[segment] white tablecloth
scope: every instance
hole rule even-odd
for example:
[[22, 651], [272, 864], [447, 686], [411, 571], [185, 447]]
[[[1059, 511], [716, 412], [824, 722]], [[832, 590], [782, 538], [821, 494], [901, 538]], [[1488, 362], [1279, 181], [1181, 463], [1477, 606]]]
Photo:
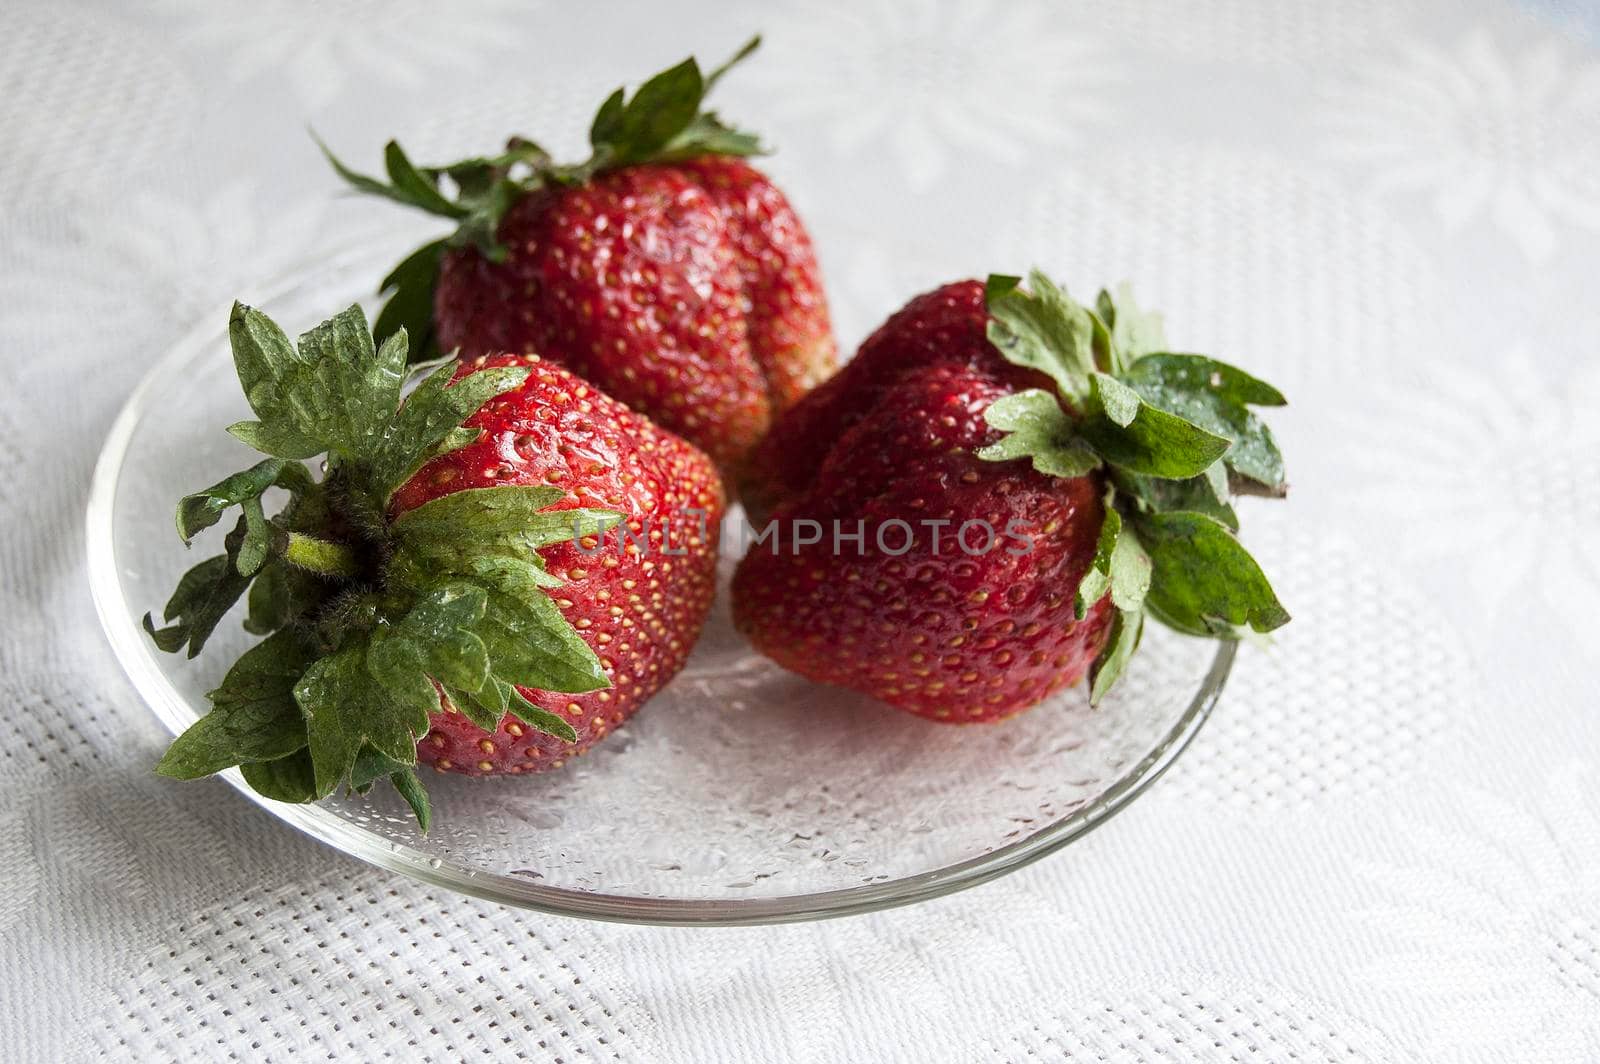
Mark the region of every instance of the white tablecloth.
[[[1600, 1061], [1600, 635], [1600, 7], [1578, 0], [1493, 3], [1289, 0], [917, 4], [830, 0], [734, 14], [708, 4], [544, 5], [173, 0], [138, 5], [7, 1], [0, 9], [0, 488], [3, 642], [0, 652], [0, 1056], [13, 1060], [557, 1058], [566, 1061], [877, 1060]], [[313, 253], [379, 227], [427, 223], [335, 195], [306, 125], [364, 165], [397, 133], [423, 158], [488, 147], [513, 128], [574, 152], [603, 91], [693, 52], [716, 59], [759, 27], [766, 53], [718, 90], [723, 110], [762, 129], [781, 150], [769, 161], [813, 227], [847, 346], [912, 293], [958, 276], [1044, 264], [1078, 288], [1129, 277], [1166, 314], [1174, 340], [1257, 369], [1292, 396], [1276, 422], [1292, 467], [1293, 501], [1245, 516], [1295, 618], [1270, 652], [1247, 651], [1211, 722], [1172, 774], [1105, 829], [1022, 873], [934, 904], [821, 924], [745, 930], [637, 929], [538, 916], [443, 894], [361, 865], [290, 831], [215, 781], [180, 787], [151, 775], [165, 736], [111, 660], [88, 601], [81, 524], [87, 479], [109, 419], [165, 341]]]

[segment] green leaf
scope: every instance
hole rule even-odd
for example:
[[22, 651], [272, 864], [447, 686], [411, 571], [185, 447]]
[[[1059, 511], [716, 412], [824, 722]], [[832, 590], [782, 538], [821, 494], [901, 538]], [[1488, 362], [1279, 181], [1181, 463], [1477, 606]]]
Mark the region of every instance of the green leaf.
[[285, 489], [291, 495], [291, 506], [298, 505], [304, 496], [316, 489], [316, 482], [311, 472], [300, 461], [286, 463], [280, 471], [275, 481], [275, 486]]
[[280, 425], [271, 425], [258, 421], [242, 421], [227, 427], [226, 431], [245, 444], [262, 453], [293, 461], [308, 459], [324, 452], [326, 448], [322, 442]]
[[1108, 501], [1098, 537], [1095, 557], [1079, 582], [1074, 601], [1074, 615], [1079, 620], [1083, 620], [1091, 607], [1109, 592], [1111, 585], [1111, 560], [1122, 529], [1121, 517]]
[[279, 632], [254, 645], [236, 661], [217, 688], [208, 694], [214, 713], [260, 715], [269, 712], [274, 715], [281, 714], [285, 700], [292, 705], [294, 685], [313, 659], [300, 635], [292, 632]]
[[246, 530], [240, 544], [235, 564], [240, 574], [247, 577], [255, 576], [267, 559], [271, 543], [271, 530], [264, 514], [260, 497], [252, 497], [242, 501], [241, 508]]
[[229, 334], [237, 375], [247, 400], [262, 422], [241, 422], [228, 428], [229, 432], [259, 451], [290, 460], [310, 458], [325, 449], [321, 441], [306, 435], [289, 419], [280, 419], [279, 414], [288, 404], [287, 391], [298, 356], [287, 336], [269, 317], [254, 309], [235, 302], [230, 318]]
[[348, 782], [352, 790], [363, 792], [374, 782], [410, 767], [406, 764], [389, 758], [368, 745], [362, 747], [351, 770]]
[[229, 331], [231, 348], [238, 377], [247, 399], [259, 415], [282, 404], [279, 385], [289, 366], [297, 361], [297, 354], [287, 335], [267, 315], [235, 301], [230, 316]]
[[1164, 409], [1231, 441], [1224, 462], [1239, 475], [1268, 489], [1280, 489], [1285, 480], [1282, 456], [1268, 427], [1246, 405], [1283, 406], [1284, 398], [1277, 389], [1235, 367], [1204, 356], [1162, 353], [1148, 355], [1132, 365], [1122, 379], [1150, 405]]
[[[384, 148], [388, 183], [353, 171], [338, 160], [319, 140], [318, 145], [340, 176], [358, 190], [457, 221], [456, 232], [415, 252], [387, 277], [380, 291], [404, 279], [406, 283], [380, 320], [379, 338], [385, 338], [401, 325], [412, 323], [418, 359], [428, 357], [432, 350], [431, 293], [439, 255], [445, 247], [473, 246], [492, 261], [501, 261], [506, 250], [495, 239], [501, 217], [520, 196], [565, 175], [535, 143], [514, 136], [505, 152], [493, 157], [474, 157], [434, 167], [417, 167], [393, 140]], [[448, 177], [455, 187], [453, 199], [440, 184], [441, 177]]]
[[375, 339], [381, 342], [403, 330], [409, 341], [408, 358], [412, 365], [439, 356], [433, 317], [435, 287], [447, 241], [437, 240], [418, 248], [398, 264], [380, 283], [378, 291], [389, 295], [375, 322], [373, 330]]
[[1110, 591], [1113, 603], [1121, 611], [1135, 611], [1141, 609], [1152, 582], [1154, 564], [1135, 534], [1118, 534], [1110, 561]]
[[1150, 585], [1152, 569], [1151, 561], [1135, 536], [1126, 532], [1121, 516], [1113, 505], [1115, 492], [1108, 491], [1105, 511], [1097, 546], [1096, 556], [1077, 589], [1074, 606], [1076, 617], [1081, 620], [1086, 616], [1090, 608], [1108, 593], [1112, 596], [1114, 605], [1124, 611], [1136, 611], [1140, 609]]
[[624, 165], [644, 160], [665, 146], [686, 128], [699, 111], [704, 89], [701, 73], [694, 59], [690, 58], [654, 76], [645, 82], [624, 106], [620, 115], [605, 131], [611, 135], [595, 146], [609, 149], [616, 165]]
[[620, 522], [622, 516], [614, 512], [583, 508], [544, 510], [566, 496], [564, 489], [548, 486], [505, 485], [492, 487], [467, 489], [441, 496], [401, 515], [392, 523], [393, 532], [405, 543], [481, 541], [513, 536], [526, 550], [574, 540], [576, 531], [591, 536]]
[[[668, 161], [710, 154], [746, 157], [763, 154], [765, 150], [756, 134], [726, 125], [713, 111], [701, 111], [694, 116], [687, 126], [658, 153], [657, 158]], [[705, 76], [701, 94], [702, 101], [728, 72], [755, 52], [762, 42], [758, 34], [745, 43], [736, 53]]]
[[289, 408], [302, 432], [325, 442], [328, 450], [342, 457], [365, 459], [371, 454], [384, 435], [398, 407], [405, 378], [406, 346], [391, 336], [382, 349], [375, 350], [373, 338], [360, 305], [355, 305], [304, 333], [298, 340], [299, 365], [306, 368], [294, 378], [297, 386]]
[[428, 539], [441, 536], [456, 537], [463, 535], [486, 536], [519, 531], [528, 518], [565, 497], [565, 490], [554, 486], [507, 485], [463, 490], [441, 496], [400, 515], [392, 524], [395, 534], [402, 538]]
[[986, 306], [1006, 297], [1018, 288], [1021, 284], [1022, 278], [1017, 275], [991, 273], [987, 276], [985, 284], [985, 296]]
[[1127, 287], [1099, 293], [1093, 310], [1079, 305], [1035, 269], [1026, 278], [993, 273], [985, 284], [989, 340], [1008, 362], [1050, 375], [1058, 395], [1035, 389], [1002, 398], [986, 410], [986, 421], [1008, 435], [976, 451], [980, 458], [997, 461], [1029, 457], [1040, 473], [1076, 477], [1103, 465], [1108, 488], [1095, 558], [1075, 588], [1074, 611], [1079, 620], [1108, 595], [1117, 613], [1108, 643], [1091, 670], [1091, 701], [1098, 702], [1119, 677], [1140, 639], [1145, 613], [1184, 632], [1227, 639], [1267, 631], [1289, 620], [1259, 568], [1234, 537], [1239, 520], [1230, 503], [1232, 493], [1284, 494], [1283, 462], [1270, 433], [1248, 406], [1282, 404], [1278, 390], [1234, 367], [1202, 356], [1167, 354], [1160, 316], [1139, 309]]
[[618, 87], [603, 102], [591, 124], [590, 133], [591, 146], [597, 151], [617, 141], [621, 136], [626, 97], [624, 88]]
[[1160, 314], [1142, 311], [1136, 304], [1129, 285], [1124, 283], [1117, 287], [1115, 296], [1103, 289], [1099, 294], [1096, 303], [1099, 315], [1108, 328], [1115, 370], [1119, 373], [1149, 353], [1166, 350], [1163, 322]]
[[520, 598], [498, 590], [491, 590], [484, 619], [477, 630], [489, 652], [495, 677], [526, 688], [572, 693], [581, 693], [608, 687], [610, 683], [596, 656], [545, 594]]
[[398, 405], [404, 377], [405, 345], [389, 342], [378, 352], [360, 307], [355, 305], [302, 335], [297, 349], [291, 348], [277, 326], [259, 312], [237, 304], [229, 326], [239, 378], [251, 406], [261, 421], [232, 426], [229, 431], [254, 447], [284, 458], [307, 458], [325, 449], [340, 458], [365, 459], [380, 440]]
[[293, 618], [292, 601], [284, 565], [276, 561], [269, 561], [256, 576], [249, 589], [247, 600], [247, 617], [243, 625], [246, 631], [256, 635], [266, 635], [288, 625]]
[[1231, 442], [1175, 415], [1146, 403], [1133, 390], [1105, 374], [1095, 373], [1092, 378], [1091, 410], [1078, 429], [1103, 459], [1127, 472], [1171, 479], [1186, 479], [1201, 474], [1227, 451]]
[[1021, 288], [1014, 277], [993, 274], [985, 288], [989, 314], [988, 339], [1007, 361], [1048, 374], [1068, 400], [1078, 401], [1088, 397], [1090, 376], [1096, 372], [1093, 345], [1095, 330], [1095, 316], [1072, 299], [1039, 270], [1028, 274], [1028, 289]]
[[1238, 517], [1229, 502], [1229, 480], [1223, 463], [1214, 463], [1198, 476], [1182, 480], [1174, 480], [1120, 473], [1114, 474], [1118, 490], [1135, 500], [1142, 510], [1158, 512], [1188, 511], [1202, 513], [1221, 522], [1235, 532], [1239, 529]]
[[417, 820], [420, 831], [424, 834], [428, 832], [431, 822], [431, 804], [426, 790], [413, 769], [407, 767], [390, 774], [390, 782], [412, 810]]
[[577, 741], [577, 734], [572, 725], [559, 715], [538, 707], [530, 701], [513, 685], [492, 676], [480, 691], [476, 693], [447, 688], [446, 692], [453, 704], [478, 727], [486, 732], [494, 732], [502, 718], [509, 713], [538, 731], [570, 743]]
[[1096, 373], [1093, 380], [1096, 391], [1095, 396], [1103, 413], [1119, 427], [1127, 427], [1135, 420], [1144, 404], [1138, 393], [1112, 376]]
[[392, 187], [404, 197], [402, 201], [443, 217], [459, 218], [468, 213], [466, 209], [443, 196], [439, 191], [436, 179], [419, 172], [396, 141], [392, 140], [386, 144], [384, 152], [385, 165]]
[[308, 745], [315, 773], [317, 797], [329, 795], [348, 775], [363, 744], [371, 745], [378, 753], [404, 764], [415, 764], [415, 743], [427, 732], [429, 713], [438, 708], [437, 692], [424, 676], [408, 691], [379, 683], [367, 667], [367, 646], [359, 640], [312, 664], [294, 688], [295, 697], [307, 719]]
[[518, 554], [478, 554], [459, 560], [466, 562], [456, 570], [474, 576], [487, 585], [498, 588], [516, 597], [523, 597], [540, 591], [549, 590], [563, 586], [564, 581], [548, 572], [544, 566], [543, 559], [536, 554], [525, 556]]
[[1120, 357], [1114, 349], [1111, 332], [1096, 310], [1088, 310], [1092, 320], [1091, 349], [1095, 366], [1099, 371], [1114, 374], [1120, 371], [1122, 364]]
[[1203, 392], [1233, 404], [1277, 407], [1286, 405], [1287, 400], [1278, 389], [1238, 368], [1207, 356], [1188, 354], [1158, 353], [1141, 357], [1123, 377], [1134, 388], [1148, 386], [1161, 391]]
[[425, 834], [431, 823], [431, 805], [426, 791], [411, 765], [396, 762], [379, 753], [370, 746], [365, 746], [357, 756], [350, 778], [351, 789], [364, 794], [378, 779], [387, 779], [413, 811], [421, 831]]
[[454, 234], [447, 238], [447, 244], [452, 247], [474, 247], [484, 258], [496, 263], [504, 261], [508, 252], [504, 245], [498, 242], [499, 223], [505, 214], [524, 193], [525, 187], [509, 180], [497, 180], [490, 183], [481, 194], [463, 202], [470, 202], [471, 208]]
[[986, 409], [985, 418], [989, 425], [1008, 433], [1004, 438], [979, 450], [978, 457], [990, 461], [1003, 461], [1026, 457], [1032, 459], [1033, 468], [1046, 475], [1065, 477], [1083, 476], [1099, 467], [1101, 461], [1086, 442], [1076, 436], [1072, 422], [1053, 394], [1039, 389], [1031, 389], [1000, 398]]
[[1119, 610], [1114, 614], [1111, 631], [1106, 644], [1091, 667], [1089, 675], [1090, 705], [1098, 705], [1120, 679], [1139, 644], [1142, 636], [1144, 614], [1137, 610]]
[[714, 112], [701, 112], [670, 143], [654, 154], [653, 161], [671, 162], [685, 160], [707, 155], [719, 155], [747, 157], [765, 154], [766, 150], [757, 134], [726, 125]]
[[421, 689], [416, 678], [420, 677], [475, 692], [488, 680], [490, 665], [487, 649], [475, 629], [486, 613], [487, 591], [482, 587], [464, 583], [454, 583], [436, 587], [423, 594], [399, 622], [383, 623], [372, 633], [366, 666], [382, 683], [402, 693]]
[[542, 733], [558, 738], [570, 743], [577, 742], [577, 733], [571, 724], [561, 716], [536, 706], [515, 688], [510, 688], [508, 698], [508, 710], [519, 719]]
[[504, 151], [492, 156], [475, 156], [438, 166], [423, 168], [424, 173], [433, 177], [448, 176], [458, 187], [461, 197], [466, 200], [476, 200], [488, 193], [490, 185], [515, 171], [536, 170], [550, 164], [550, 156], [541, 146], [525, 137], [513, 136], [508, 139]]
[[1180, 512], [1140, 516], [1135, 526], [1151, 558], [1154, 568], [1146, 606], [1158, 620], [1181, 631], [1198, 635], [1229, 636], [1233, 627], [1246, 624], [1257, 632], [1271, 631], [1290, 620], [1259, 566], [1224, 524], [1202, 514]]
[[505, 714], [504, 697], [497, 694], [500, 687], [509, 687], [491, 676], [479, 690], [471, 691], [445, 686], [444, 693], [452, 705], [479, 729], [492, 734]]
[[[541, 690], [581, 692], [610, 686], [598, 659], [544, 592], [559, 582], [544, 571], [535, 551], [540, 547], [571, 540], [582, 534], [596, 534], [622, 520], [620, 514], [581, 508], [546, 511], [541, 509], [565, 494], [557, 488], [507, 486], [463, 491], [438, 498], [401, 516], [391, 525], [400, 545], [390, 564], [391, 580], [399, 585], [421, 587], [456, 577], [472, 580], [489, 592], [483, 619], [474, 629], [487, 648], [492, 676], [503, 682]], [[472, 718], [481, 727], [491, 728], [508, 707], [505, 698], [493, 699], [459, 679], [451, 698], [470, 716], [474, 697], [484, 702], [483, 720]]]
[[[181, 579], [163, 611], [163, 620], [169, 622], [198, 610], [205, 602], [218, 582], [233, 570], [229, 559], [223, 555], [210, 558], [190, 568]], [[147, 613], [143, 619], [143, 626], [161, 650], [174, 653], [188, 642], [190, 626], [182, 622], [167, 628], [156, 629], [151, 615]]]
[[192, 568], [182, 578], [163, 612], [164, 621], [175, 623], [158, 630], [149, 614], [143, 618], [144, 627], [161, 650], [175, 652], [188, 645], [188, 658], [196, 656], [219, 622], [249, 586], [252, 577], [239, 573], [237, 559], [248, 532], [248, 520], [242, 517], [226, 540], [227, 554], [208, 559]]
[[215, 524], [228, 507], [239, 504], [251, 499], [258, 500], [263, 493], [276, 482], [286, 463], [280, 459], [268, 458], [246, 470], [234, 474], [208, 488], [184, 497], [178, 505], [176, 518], [177, 530], [185, 545], [200, 531]]
[[475, 695], [464, 692], [451, 692], [451, 701], [481, 729], [492, 732], [508, 712], [538, 731], [570, 743], [577, 741], [577, 733], [570, 723], [559, 715], [535, 706], [514, 685], [492, 677], [490, 682]]
[[299, 804], [311, 802], [318, 798], [312, 760], [307, 750], [303, 749], [274, 761], [242, 764], [241, 772], [247, 784], [258, 793], [270, 799]]
[[373, 478], [385, 500], [429, 460], [468, 443], [480, 434], [475, 430], [457, 431], [486, 401], [522, 385], [531, 371], [526, 367], [496, 367], [475, 372], [452, 384], [456, 366], [447, 362], [428, 375], [407, 398], [372, 455]]
[[437, 186], [418, 173], [395, 142], [390, 141], [385, 150], [385, 160], [391, 181], [385, 182], [352, 170], [336, 157], [322, 140], [312, 133], [312, 137], [331, 166], [351, 186], [361, 192], [378, 196], [449, 218], [460, 218], [463, 210], [439, 194]]
[[300, 623], [308, 623], [333, 599], [341, 594], [342, 589], [325, 575], [296, 567], [285, 558], [274, 556], [261, 569], [250, 586], [247, 599], [248, 611], [243, 626], [247, 632], [260, 636]]
[[293, 695], [293, 687], [311, 660], [297, 634], [281, 632], [257, 644], [237, 660], [218, 688], [209, 694], [213, 707], [173, 742], [157, 766], [157, 773], [179, 779], [196, 779], [239, 764], [275, 760], [301, 749], [307, 742], [305, 722]]

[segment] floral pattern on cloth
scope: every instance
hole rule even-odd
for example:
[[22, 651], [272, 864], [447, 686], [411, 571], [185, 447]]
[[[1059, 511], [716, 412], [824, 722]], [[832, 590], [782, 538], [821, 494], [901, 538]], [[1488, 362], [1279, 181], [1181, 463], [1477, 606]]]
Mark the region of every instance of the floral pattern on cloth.
[[[734, 11], [698, 0], [678, 5], [251, 3], [14, 0], [1, 7], [0, 347], [12, 372], [0, 397], [0, 603], [7, 621], [0, 654], [0, 971], [5, 1059], [746, 1061], [1263, 1061], [1592, 1062], [1600, 1057], [1600, 726], [1593, 669], [1600, 647], [1590, 605], [1600, 594], [1600, 300], [1600, 21], [1579, 0], [1248, 0], [867, 4], [831, 0]], [[777, 148], [767, 160], [812, 227], [846, 351], [907, 296], [958, 275], [1046, 267], [1078, 290], [1127, 278], [1166, 313], [1174, 342], [1261, 369], [1291, 400], [1275, 423], [1289, 459], [1294, 501], [1255, 528], [1296, 620], [1270, 649], [1246, 648], [1212, 719], [1174, 771], [1111, 823], [1058, 855], [978, 889], [914, 907], [818, 924], [719, 930], [609, 926], [502, 909], [377, 871], [293, 833], [216, 781], [177, 786], [150, 772], [167, 737], [120, 672], [97, 626], [84, 573], [83, 501], [105, 429], [148, 366], [174, 339], [294, 269], [383, 231], [400, 252], [426, 230], [340, 194], [305, 127], [366, 167], [394, 134], [428, 160], [490, 148], [514, 130], [571, 154], [605, 90], [688, 54], [720, 58], [758, 29], [768, 34], [761, 59], [719, 89], [718, 104]]]

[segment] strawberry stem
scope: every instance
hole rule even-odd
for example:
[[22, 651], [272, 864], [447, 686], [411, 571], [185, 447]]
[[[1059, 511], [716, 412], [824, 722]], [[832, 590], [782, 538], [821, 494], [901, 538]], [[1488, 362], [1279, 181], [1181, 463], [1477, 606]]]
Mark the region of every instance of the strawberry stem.
[[296, 532], [287, 533], [287, 538], [284, 548], [284, 558], [293, 565], [325, 577], [336, 578], [352, 578], [360, 572], [361, 568], [357, 555], [348, 546]]

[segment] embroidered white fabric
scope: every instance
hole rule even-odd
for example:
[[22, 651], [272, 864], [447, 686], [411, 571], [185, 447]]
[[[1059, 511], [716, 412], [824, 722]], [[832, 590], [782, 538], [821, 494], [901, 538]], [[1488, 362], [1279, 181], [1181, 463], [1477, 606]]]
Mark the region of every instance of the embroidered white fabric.
[[[1600, 724], [1594, 604], [1600, 588], [1600, 8], [1583, 0], [1126, 0], [1120, 3], [815, 1], [728, 13], [714, 4], [542, 5], [179, 0], [9, 3], [0, 7], [0, 352], [0, 444], [4, 635], [0, 648], [0, 1044], [6, 1059], [749, 1061], [1600, 1061]], [[162, 343], [295, 263], [383, 226], [427, 227], [396, 210], [339, 197], [305, 126], [364, 163], [394, 134], [426, 158], [487, 148], [513, 129], [575, 152], [591, 107], [615, 84], [692, 53], [716, 57], [762, 28], [766, 52], [718, 90], [723, 112], [750, 118], [780, 150], [768, 161], [813, 228], [847, 347], [910, 295], [947, 279], [1039, 263], [1079, 288], [1128, 277], [1166, 314], [1174, 341], [1258, 369], [1292, 397], [1275, 420], [1295, 477], [1292, 503], [1247, 513], [1258, 551], [1297, 618], [1269, 650], [1246, 650], [1212, 720], [1168, 778], [1102, 830], [1042, 863], [976, 890], [917, 907], [813, 925], [721, 930], [622, 927], [537, 916], [445, 894], [368, 868], [293, 833], [216, 782], [176, 786], [149, 772], [166, 737], [116, 668], [88, 602], [81, 526], [86, 483], [106, 425]]]

